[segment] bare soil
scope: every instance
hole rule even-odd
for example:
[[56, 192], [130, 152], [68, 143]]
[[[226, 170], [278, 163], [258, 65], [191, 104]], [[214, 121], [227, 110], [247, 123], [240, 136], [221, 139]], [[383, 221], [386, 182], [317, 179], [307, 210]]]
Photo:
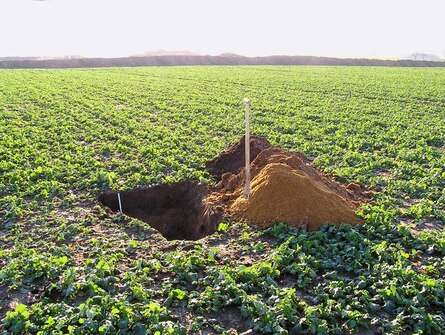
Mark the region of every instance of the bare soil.
[[[186, 181], [169, 185], [158, 185], [153, 187], [139, 188], [124, 192], [120, 192], [122, 211], [125, 214], [139, 219], [148, 223], [157, 230], [168, 240], [179, 239], [192, 240], [196, 240], [213, 233], [217, 231], [217, 226], [222, 217], [222, 211], [218, 207], [210, 206], [203, 201], [208, 192], [207, 186], [201, 185], [194, 181]], [[99, 202], [108, 207], [115, 212], [119, 211], [117, 192], [107, 192], [99, 196]]]
[[[197, 240], [215, 232], [224, 215], [229, 218], [241, 219], [265, 228], [277, 222], [286, 223], [311, 230], [317, 229], [324, 223], [348, 223], [353, 225], [363, 223], [355, 214], [360, 204], [370, 199], [370, 193], [363, 184], [341, 184], [312, 167], [309, 160], [301, 153], [287, 151], [271, 145], [265, 138], [253, 135], [250, 139], [251, 179], [251, 194], [249, 200], [242, 197], [245, 181], [244, 160], [245, 148], [244, 137], [217, 157], [207, 162], [206, 167], [218, 183], [214, 188], [204, 185], [200, 185], [195, 181], [188, 181], [167, 185], [139, 188], [128, 191], [120, 192], [123, 213], [146, 222], [161, 233], [168, 240]], [[117, 193], [109, 191], [99, 196], [99, 202], [113, 211], [119, 211], [118, 198]]]
[[[225, 208], [226, 214], [230, 214], [234, 217], [266, 228], [276, 222], [281, 222], [313, 230], [317, 229], [324, 223], [338, 224], [342, 223], [357, 224], [364, 222], [354, 214], [361, 203], [370, 200], [371, 193], [367, 191], [365, 185], [353, 183], [345, 185], [335, 181], [331, 178], [312, 167], [309, 160], [301, 153], [286, 151], [279, 147], [270, 145], [265, 139], [255, 136], [250, 141], [251, 147], [255, 148], [251, 157], [251, 193], [249, 199], [243, 199], [243, 190], [245, 182], [245, 172], [242, 167], [230, 165], [232, 156], [242, 163], [244, 159], [238, 159], [240, 153], [244, 154], [244, 138], [237, 143], [207, 165], [213, 168], [215, 178], [222, 174], [215, 189], [208, 199], [208, 203], [221, 203]], [[220, 174], [225, 167], [230, 168], [230, 171]]]
[[[211, 173], [215, 180], [219, 181], [225, 173], [238, 174], [245, 165], [245, 137], [242, 137], [239, 142], [228, 147], [225, 151], [215, 158], [207, 162], [206, 163], [206, 169]], [[252, 135], [250, 138], [250, 160], [251, 162], [257, 157], [259, 153], [266, 149], [271, 147], [271, 144], [263, 137]]]

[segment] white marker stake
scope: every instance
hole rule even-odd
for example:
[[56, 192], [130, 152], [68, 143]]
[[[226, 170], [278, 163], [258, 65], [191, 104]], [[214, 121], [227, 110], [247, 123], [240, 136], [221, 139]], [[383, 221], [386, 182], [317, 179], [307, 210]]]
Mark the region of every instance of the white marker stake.
[[119, 209], [122, 214], [122, 210], [121, 199], [119, 191], [118, 193], [117, 196], [118, 194], [118, 199]]
[[249, 198], [250, 192], [250, 119], [250, 100], [244, 97], [243, 101], [244, 101], [246, 105], [245, 114], [245, 187], [243, 197], [247, 199]]

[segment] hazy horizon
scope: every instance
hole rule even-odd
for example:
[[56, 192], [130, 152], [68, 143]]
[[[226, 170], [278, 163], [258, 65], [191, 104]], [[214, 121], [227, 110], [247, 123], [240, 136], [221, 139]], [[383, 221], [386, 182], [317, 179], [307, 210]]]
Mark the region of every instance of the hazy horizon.
[[247, 56], [288, 55], [304, 55], [349, 58], [403, 58], [415, 53], [431, 54], [445, 59], [445, 45], [441, 41], [443, 29], [441, 14], [445, 6], [440, 0], [412, 1], [374, 1], [364, 0], [360, 2], [350, 0], [298, 2], [289, 0], [267, 1], [246, 0], [241, 2], [230, 0], [222, 2], [168, 0], [158, 3], [135, 0], [120, 1], [52, 0], [2, 0], [0, 4], [0, 29], [4, 32], [0, 48], [0, 57], [62, 57], [72, 55], [87, 57], [121, 57], [159, 51], [185, 51], [208, 55], [218, 55], [224, 53], [234, 53]]
[[[342, 59], [361, 59], [394, 60], [412, 59], [413, 60], [431, 60], [430, 56], [437, 57], [437, 61], [445, 60], [445, 54], [442, 58], [440, 55], [418, 52], [396, 57], [362, 56], [334, 56], [310, 54], [274, 54], [252, 55], [248, 56], [241, 54], [229, 51], [218, 54], [208, 54], [197, 51], [189, 50], [162, 50], [149, 50], [138, 54], [118, 55], [111, 55], [109, 56], [105, 55], [87, 56], [79, 54], [53, 55], [11, 56], [0, 56], [0, 59], [24, 60], [28, 59], [33, 60], [70, 59], [75, 59], [116, 58], [139, 57], [168, 56], [222, 56], [229, 57], [233, 56], [246, 57], [269, 57], [284, 56], [295, 57], [293, 56], [302, 57], [324, 57]], [[36, 1], [48, 1], [46, 0], [33, 0]]]

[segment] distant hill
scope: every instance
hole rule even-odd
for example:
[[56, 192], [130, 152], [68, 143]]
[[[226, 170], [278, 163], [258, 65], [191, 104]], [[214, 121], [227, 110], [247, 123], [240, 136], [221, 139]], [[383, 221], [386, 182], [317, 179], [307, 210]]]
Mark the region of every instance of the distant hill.
[[22, 57], [22, 56], [2, 57], [0, 57], [0, 62], [9, 61], [30, 61], [51, 60], [57, 60], [76, 59], [85, 58], [85, 57], [78, 55], [68, 55], [64, 56], [58, 57], [40, 56], [38, 57], [34, 56]]
[[407, 60], [352, 59], [346, 59], [326, 57], [304, 56], [277, 56], [255, 57], [247, 57], [230, 54], [222, 56], [194, 55], [176, 55], [154, 56], [137, 56], [121, 58], [90, 58], [38, 60], [20, 60], [0, 61], [0, 68], [81, 68], [104, 67], [169, 66], [206, 65], [326, 65], [349, 66], [376, 66], [431, 67], [445, 67], [445, 61]]
[[420, 53], [412, 53], [406, 57], [406, 59], [417, 60], [435, 61], [439, 61], [441, 59], [436, 55], [432, 54]]
[[244, 56], [234, 53], [226, 52], [228, 53], [223, 53], [218, 56], [220, 57], [242, 57]]
[[0, 62], [9, 61], [16, 61], [33, 60], [38, 60], [42, 59], [39, 57], [19, 57], [14, 56], [10, 57], [0, 57]]
[[179, 51], [164, 50], [160, 49], [160, 50], [144, 52], [144, 53], [132, 55], [129, 57], [142, 57], [163, 56], [201, 56], [202, 54], [197, 52], [184, 50], [183, 51], [179, 50]]

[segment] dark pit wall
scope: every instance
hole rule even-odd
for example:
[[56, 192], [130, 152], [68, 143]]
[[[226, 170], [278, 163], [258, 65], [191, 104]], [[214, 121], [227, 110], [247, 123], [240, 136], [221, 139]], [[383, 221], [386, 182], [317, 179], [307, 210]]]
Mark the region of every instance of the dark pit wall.
[[[218, 225], [222, 218], [222, 211], [206, 204], [203, 200], [208, 193], [208, 188], [204, 185], [200, 185], [195, 181], [186, 181], [167, 185], [158, 185], [153, 187], [141, 188], [120, 192], [122, 212], [127, 215], [142, 220], [157, 230], [168, 240], [174, 240], [178, 239], [187, 240], [196, 240], [216, 232]], [[119, 211], [118, 197], [117, 192], [113, 192], [109, 191], [100, 195], [98, 199], [100, 203], [116, 212]]]

